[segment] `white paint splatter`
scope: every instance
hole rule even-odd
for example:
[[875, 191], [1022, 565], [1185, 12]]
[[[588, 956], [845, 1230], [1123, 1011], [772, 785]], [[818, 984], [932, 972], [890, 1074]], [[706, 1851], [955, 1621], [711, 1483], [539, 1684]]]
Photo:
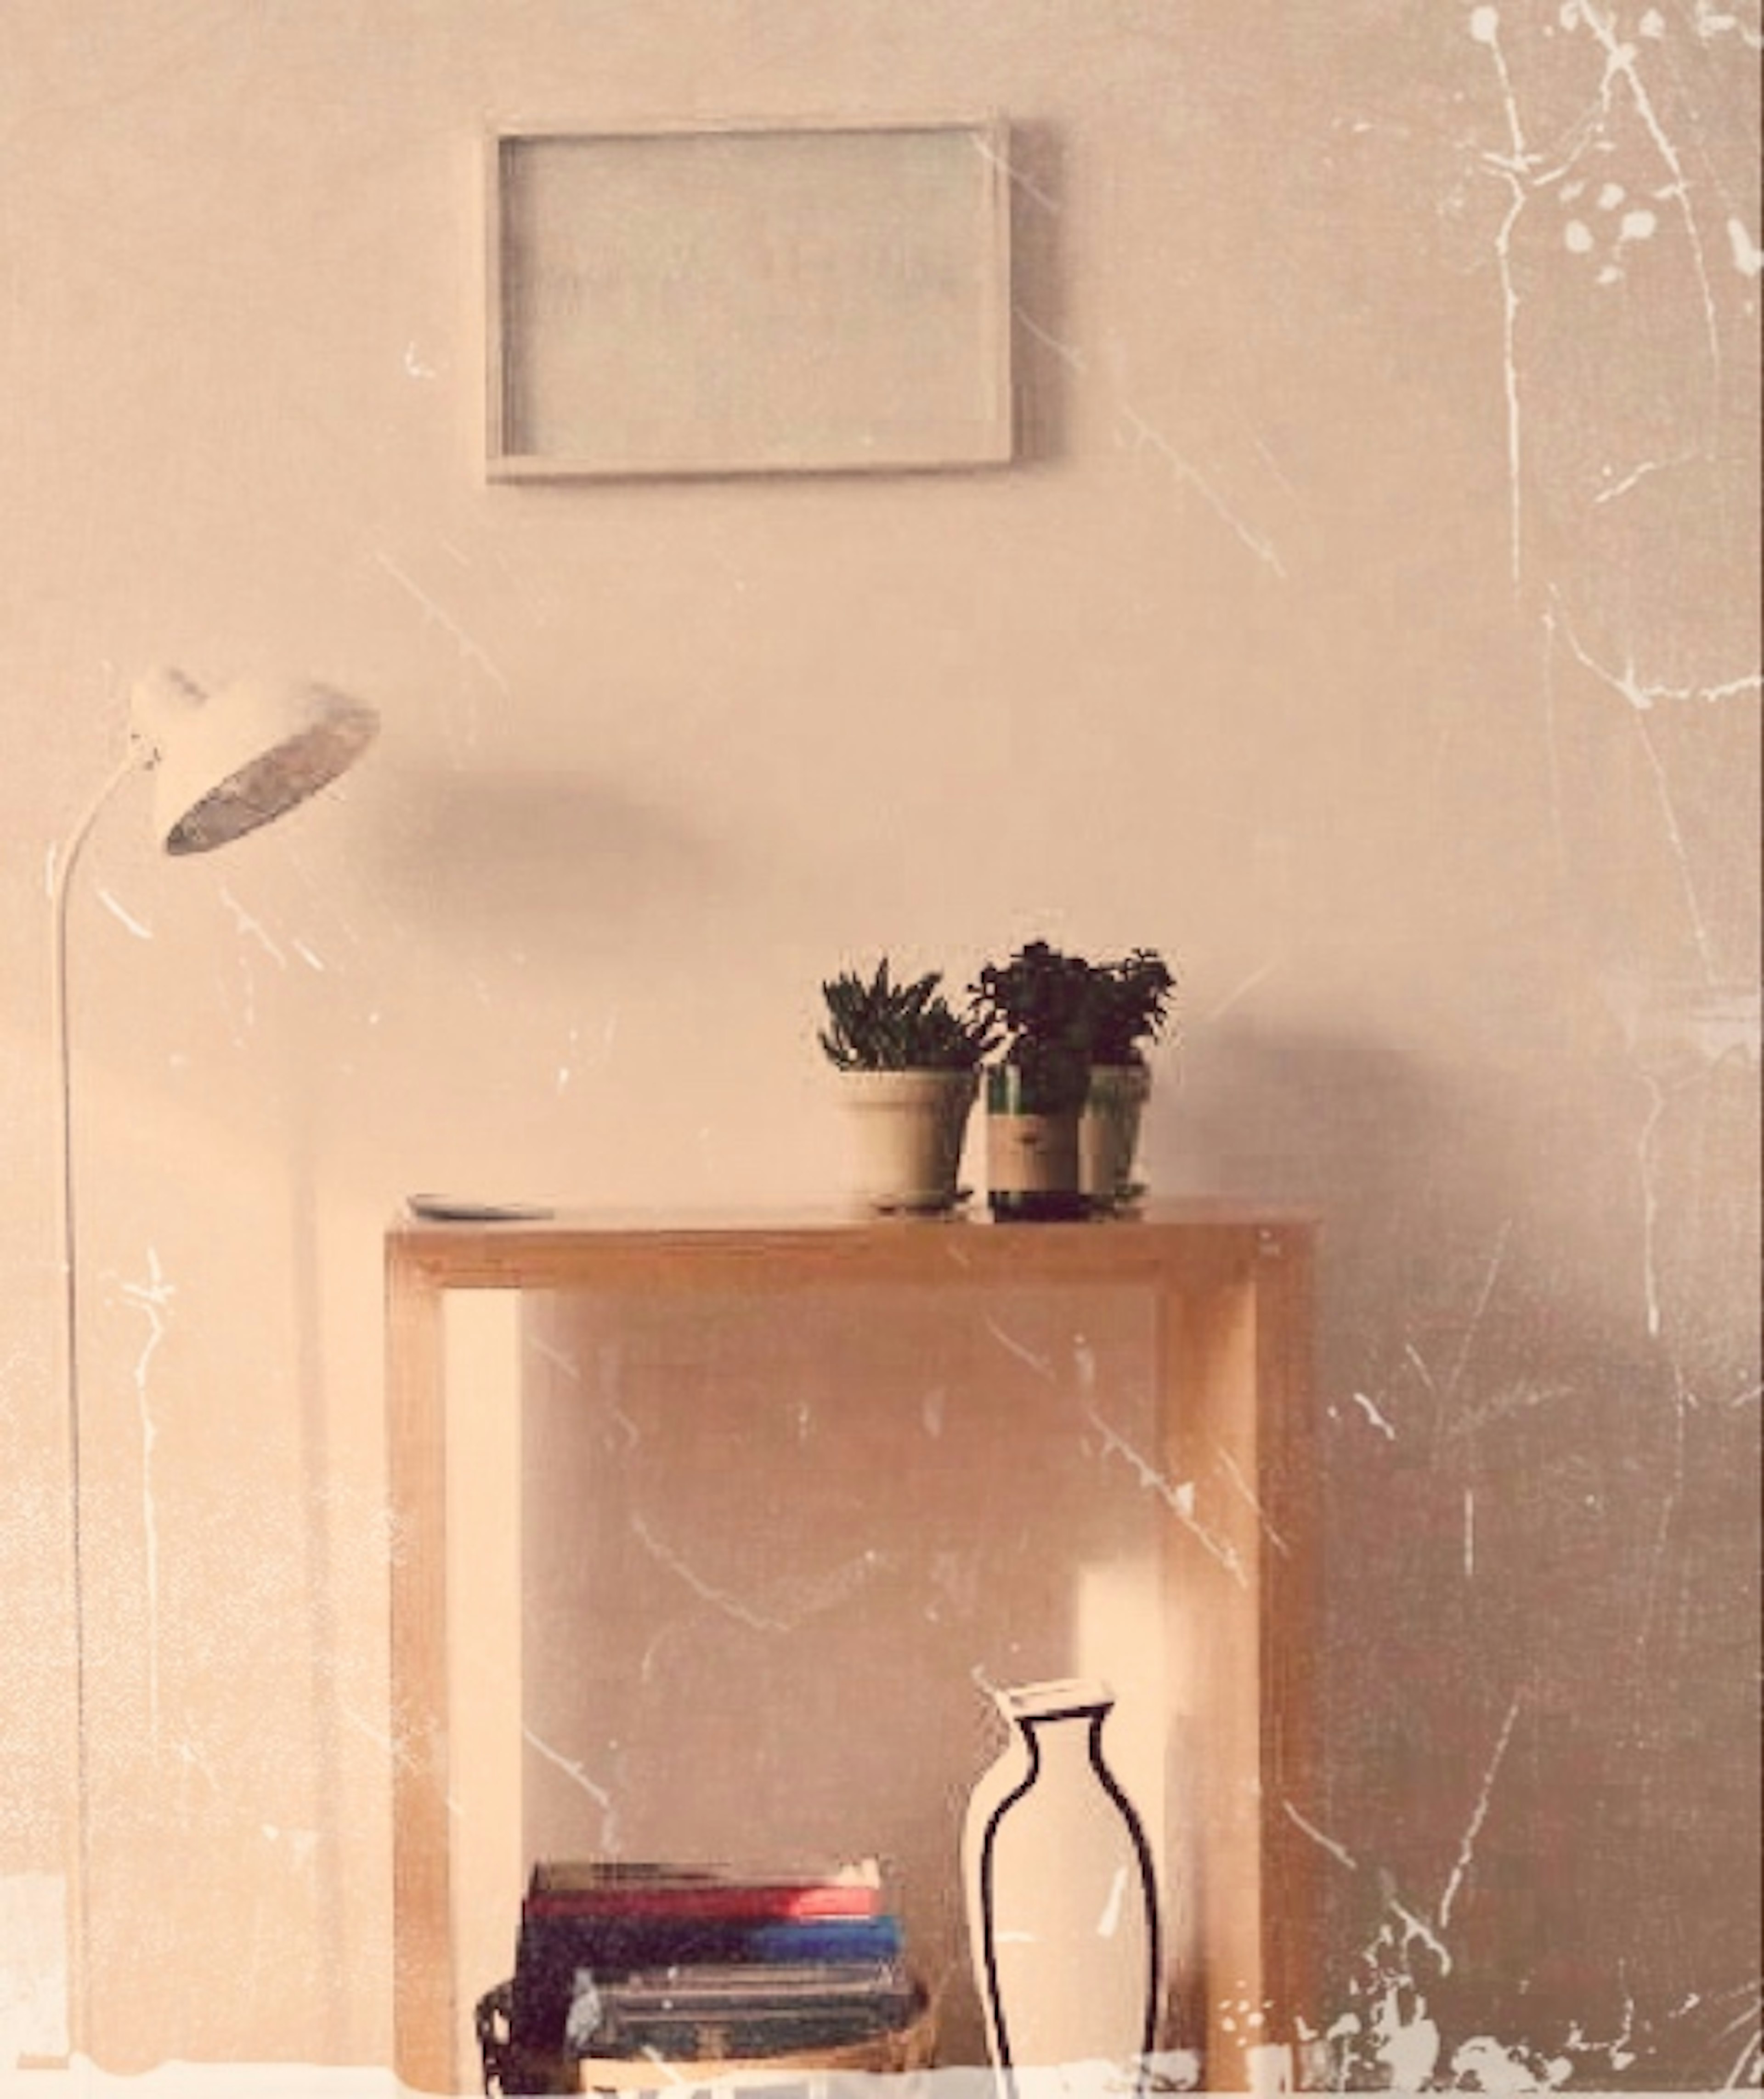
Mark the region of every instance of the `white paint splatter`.
[[1491, 2036], [1477, 2036], [1463, 2042], [1454, 2053], [1449, 2066], [1456, 2084], [1489, 2094], [1515, 2095], [1551, 2091], [1572, 2075], [1572, 2064], [1560, 2057], [1547, 2066], [1542, 2077], [1525, 2059], [1522, 2051], [1505, 2047]]
[[1370, 1422], [1388, 1439], [1394, 1441], [1397, 1437], [1396, 1430], [1370, 1397], [1356, 1389], [1350, 1397], [1361, 1407]]
[[1400, 1991], [1393, 1985], [1375, 2014], [1372, 2027], [1377, 2058], [1388, 2069], [1390, 2087], [1399, 2092], [1418, 2092], [1427, 2086], [1438, 2058], [1441, 2044], [1437, 2026], [1418, 2009], [1405, 2013], [1401, 2007]]
[[1726, 223], [1731, 256], [1735, 268], [1747, 278], [1757, 278], [1764, 269], [1764, 250], [1753, 239], [1742, 221], [1736, 216], [1730, 216]]
[[1121, 1867], [1116, 1868], [1094, 1929], [1097, 1936], [1112, 1938], [1117, 1933], [1120, 1925], [1128, 1881], [1127, 1868]]

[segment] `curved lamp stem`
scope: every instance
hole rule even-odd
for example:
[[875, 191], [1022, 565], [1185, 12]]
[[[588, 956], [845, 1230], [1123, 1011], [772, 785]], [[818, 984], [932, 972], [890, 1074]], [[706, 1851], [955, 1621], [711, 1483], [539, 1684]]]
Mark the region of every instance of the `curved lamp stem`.
[[122, 783], [137, 769], [157, 768], [155, 836], [169, 853], [207, 852], [275, 820], [336, 779], [365, 751], [378, 729], [373, 709], [310, 681], [239, 682], [212, 698], [183, 673], [164, 668], [143, 678], [133, 691], [129, 751], [77, 820], [52, 869], [53, 962], [52, 1036], [59, 1114], [58, 1217], [63, 1291], [60, 1367], [68, 1442], [76, 1741], [74, 1828], [70, 1849], [68, 2017], [73, 2048], [90, 2050], [91, 2004], [87, 1701], [73, 1128], [68, 1022], [68, 896], [77, 861], [99, 815]]
[[59, 1366], [66, 1428], [74, 1673], [75, 1792], [68, 1895], [68, 2011], [70, 2053], [90, 2048], [88, 1754], [81, 1428], [78, 1374], [78, 1284], [75, 1226], [75, 1183], [68, 1019], [68, 913], [72, 878], [85, 843], [103, 808], [131, 774], [152, 762], [152, 750], [134, 743], [126, 759], [117, 766], [80, 817], [55, 859], [51, 876], [53, 950], [51, 1025], [58, 1116], [58, 1222], [63, 1309]]

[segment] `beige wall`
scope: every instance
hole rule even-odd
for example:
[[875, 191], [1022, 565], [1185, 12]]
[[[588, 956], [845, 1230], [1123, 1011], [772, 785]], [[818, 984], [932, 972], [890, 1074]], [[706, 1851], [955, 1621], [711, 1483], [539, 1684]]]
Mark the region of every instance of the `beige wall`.
[[[840, 1135], [810, 1041], [818, 977], [882, 948], [957, 978], [1037, 932], [1098, 948], [1149, 941], [1180, 960], [1184, 1041], [1162, 1064], [1146, 1164], [1163, 1188], [1236, 1188], [1320, 1202], [1328, 1217], [1329, 1782], [1295, 1806], [1326, 1845], [1338, 1929], [1324, 2022], [1373, 2082], [1458, 2049], [1577, 2083], [1717, 2083], [1754, 2046], [1758, 144], [1757, 0], [12, 0], [0, 18], [0, 2037], [40, 2039], [31, 1965], [58, 1950], [29, 1902], [60, 1871], [69, 1628], [55, 1262], [45, 864], [121, 747], [126, 689], [165, 658], [204, 675], [290, 665], [328, 673], [382, 708], [371, 766], [289, 824], [208, 863], [156, 860], [126, 790], [99, 826], [73, 904], [92, 1706], [90, 1801], [107, 2057], [383, 2061], [389, 2045], [378, 1258], [382, 1221], [415, 1186], [655, 1202], [828, 1192]], [[477, 139], [486, 120], [1002, 111], [1014, 126], [1023, 459], [1010, 470], [904, 477], [486, 490], [479, 473]]]

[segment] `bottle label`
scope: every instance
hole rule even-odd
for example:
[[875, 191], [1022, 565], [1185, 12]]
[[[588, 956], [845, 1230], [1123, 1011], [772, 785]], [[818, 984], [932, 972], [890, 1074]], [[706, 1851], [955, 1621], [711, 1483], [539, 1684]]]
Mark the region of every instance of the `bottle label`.
[[1072, 1118], [1025, 1115], [992, 1115], [987, 1120], [988, 1186], [1001, 1194], [1071, 1191], [1077, 1186], [1077, 1158], [1075, 1123]]

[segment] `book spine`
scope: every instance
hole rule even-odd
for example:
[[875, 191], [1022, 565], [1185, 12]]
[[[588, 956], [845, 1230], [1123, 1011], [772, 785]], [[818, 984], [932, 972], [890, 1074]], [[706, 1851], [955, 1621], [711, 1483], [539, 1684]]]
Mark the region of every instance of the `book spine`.
[[640, 1970], [717, 1963], [736, 1968], [766, 1964], [871, 1963], [900, 1960], [904, 1946], [899, 1919], [891, 1912], [871, 1918], [784, 1921], [535, 1916], [524, 1912], [518, 1940], [512, 2031], [520, 2046], [555, 2046], [578, 1976], [584, 1970], [598, 1982], [612, 1981]]
[[861, 1884], [827, 1884], [814, 1886], [643, 1886], [540, 1890], [526, 1898], [526, 1913], [534, 1916], [623, 1919], [778, 1921], [873, 1917], [882, 1912], [881, 1890]]
[[707, 1963], [873, 1961], [898, 1957], [902, 1949], [899, 1920], [890, 1913], [871, 1917], [787, 1920], [536, 1916], [530, 1912], [522, 1919], [522, 1946], [533, 1953], [547, 1947], [577, 1965], [609, 1974], [637, 1969]]

